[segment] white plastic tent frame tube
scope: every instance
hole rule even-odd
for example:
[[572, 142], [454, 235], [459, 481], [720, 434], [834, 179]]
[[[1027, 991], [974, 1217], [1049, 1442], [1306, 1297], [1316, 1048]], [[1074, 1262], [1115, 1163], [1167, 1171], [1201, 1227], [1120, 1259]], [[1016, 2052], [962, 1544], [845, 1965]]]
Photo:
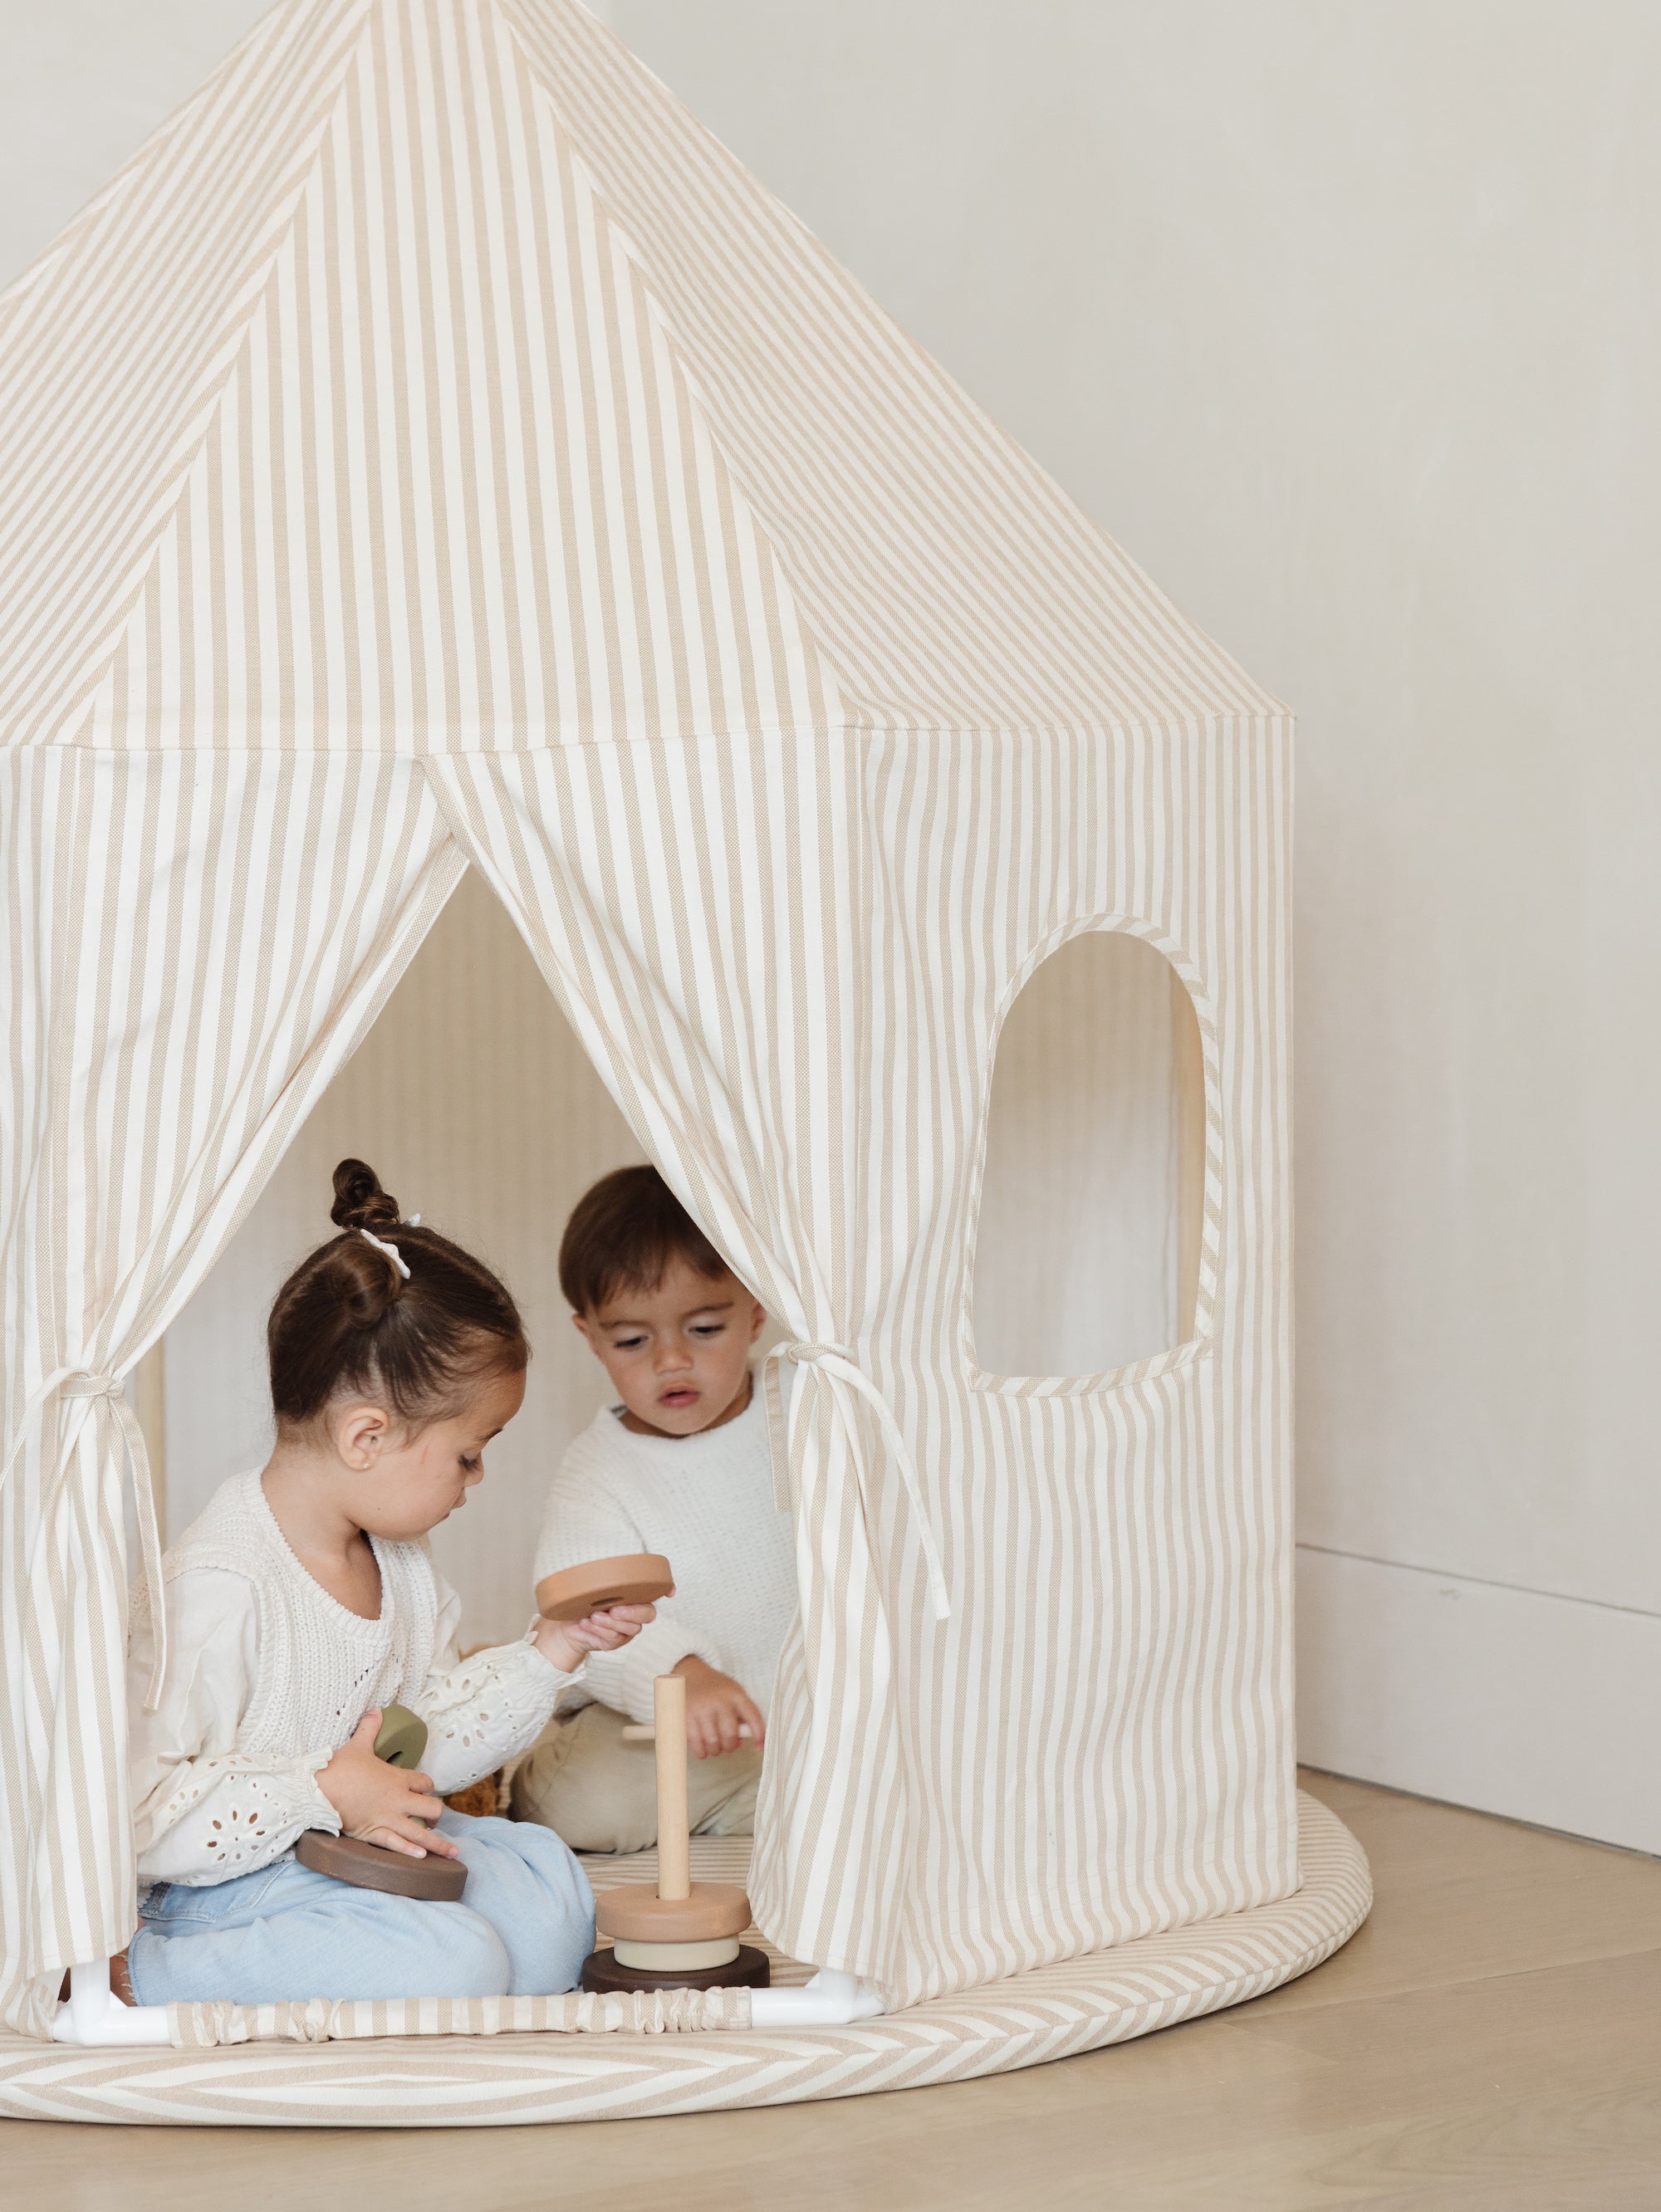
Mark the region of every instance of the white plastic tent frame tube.
[[[111, 1989], [107, 1960], [76, 1966], [71, 1969], [70, 1998], [57, 2011], [51, 2034], [55, 2042], [92, 2047], [165, 2045], [170, 2041], [166, 2006], [127, 2006], [116, 1998]], [[851, 1973], [830, 1969], [819, 1971], [806, 1986], [751, 1990], [751, 2025], [756, 2028], [839, 2027], [878, 2015], [885, 2009], [879, 1992]]]
[[53, 2041], [90, 2046], [166, 2045], [170, 2041], [166, 2006], [127, 2006], [112, 1992], [108, 1960], [76, 1965], [70, 1969], [70, 1995], [55, 2015], [52, 2033]]
[[881, 2014], [885, 2008], [879, 1990], [859, 1978], [843, 1970], [824, 1969], [817, 1972], [805, 1986], [759, 1989], [751, 1991], [752, 2026], [756, 2028], [845, 2026]]

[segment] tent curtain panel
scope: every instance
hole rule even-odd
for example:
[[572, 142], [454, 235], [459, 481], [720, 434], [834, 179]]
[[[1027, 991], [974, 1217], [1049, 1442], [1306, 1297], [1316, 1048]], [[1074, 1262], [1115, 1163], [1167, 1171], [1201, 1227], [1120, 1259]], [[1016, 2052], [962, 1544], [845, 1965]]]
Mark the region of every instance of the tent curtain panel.
[[[503, 899], [591, 1058], [642, 1144], [744, 1279], [789, 1333], [794, 1394], [786, 1453], [776, 1435], [776, 1476], [796, 1518], [800, 1613], [782, 1658], [750, 1892], [770, 1936], [790, 1954], [895, 1980], [908, 1817], [892, 1685], [894, 1608], [943, 1610], [945, 1575], [907, 1454], [857, 1364], [868, 1252], [849, 1268], [861, 1226], [860, 1130], [869, 1127], [858, 791], [847, 740], [776, 732], [742, 744], [557, 749], [502, 763], [459, 759], [429, 764], [461, 843]], [[878, 1498], [892, 1502], [897, 1483], [910, 1492], [892, 1557], [879, 1557]]]
[[[122, 1497], [129, 1448], [113, 1393], [204, 1276], [312, 1107], [369, 1025], [465, 867], [415, 764], [269, 754], [105, 755], [68, 749], [8, 754], [0, 768], [0, 842], [12, 860], [0, 921], [0, 968], [12, 1017], [0, 1188], [6, 1255], [0, 1310], [7, 1366], [0, 1502], [0, 2018], [44, 2033], [64, 1966], [120, 1949], [135, 1926], [136, 1881], [125, 1770], [125, 1649], [129, 1571]], [[139, 1447], [136, 1466], [140, 1535], [154, 1523]]]

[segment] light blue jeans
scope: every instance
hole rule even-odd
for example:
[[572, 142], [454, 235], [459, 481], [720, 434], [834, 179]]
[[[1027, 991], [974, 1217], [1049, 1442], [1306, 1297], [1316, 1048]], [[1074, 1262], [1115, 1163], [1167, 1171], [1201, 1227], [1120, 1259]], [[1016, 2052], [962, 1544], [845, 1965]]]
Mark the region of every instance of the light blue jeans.
[[293, 2000], [557, 1994], [572, 1989], [594, 1941], [593, 1897], [588, 1881], [565, 1843], [535, 1825], [460, 1815], [447, 1808], [436, 1826], [456, 1842], [468, 1874], [465, 1899], [454, 1904], [412, 1899], [349, 1886], [287, 1860], [214, 1886], [170, 1885], [153, 1892], [127, 1954], [133, 1992], [141, 2005], [223, 2000], [247, 2004]]

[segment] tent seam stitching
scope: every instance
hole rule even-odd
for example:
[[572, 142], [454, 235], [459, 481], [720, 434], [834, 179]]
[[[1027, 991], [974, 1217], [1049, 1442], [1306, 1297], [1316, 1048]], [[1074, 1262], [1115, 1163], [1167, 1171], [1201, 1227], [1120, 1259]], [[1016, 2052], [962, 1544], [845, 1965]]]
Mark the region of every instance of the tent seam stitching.
[[[453, 760], [503, 761], [537, 755], [675, 744], [691, 745], [777, 736], [842, 736], [877, 740], [919, 739], [995, 741], [1061, 738], [1137, 738], [1181, 732], [1192, 735], [1215, 734], [1229, 726], [1291, 729], [1299, 718], [1282, 706], [1272, 713], [1236, 709], [1132, 720], [1019, 725], [934, 725], [915, 726], [892, 720], [878, 723], [804, 719], [751, 727], [730, 726], [719, 731], [672, 730], [600, 736], [524, 746], [450, 748], [391, 755], [422, 763]], [[176, 757], [182, 754], [254, 753], [274, 757], [312, 757], [332, 752], [370, 761], [389, 757], [386, 748], [376, 746], [279, 745], [90, 744], [77, 736], [0, 744], [0, 752], [85, 751], [109, 759]]]
[[559, 106], [510, 12], [496, 0], [485, 0], [490, 15], [506, 30], [536, 98], [543, 104], [583, 177], [594, 204], [636, 274], [649, 310], [658, 323], [678, 375], [729, 481], [743, 500], [753, 526], [788, 591], [792, 615], [802, 637], [833, 681], [841, 702], [859, 702], [860, 693], [807, 617], [800, 583], [749, 483], [717, 433], [708, 401], [690, 363], [690, 349], [653, 280], [649, 258], [603, 188], [576, 132]]
[[[188, 496], [192, 477], [221, 416], [226, 397], [245, 367], [252, 327], [269, 293], [272, 271], [293, 236], [299, 210], [322, 159], [324, 142], [338, 108], [345, 83], [362, 46], [378, 0], [360, 0], [362, 14], [356, 34], [343, 52], [335, 81], [317, 121], [313, 145], [297, 177], [288, 210], [272, 235], [259, 283], [251, 289], [234, 348], [228, 347], [226, 368], [210, 397], [204, 399], [200, 432], [179, 466], [173, 489], [157, 523], [131, 588], [122, 601], [83, 688], [61, 721], [84, 729], [95, 711], [98, 694], [113, 674], [127, 645], [127, 629], [158, 567], [161, 549]], [[169, 751], [201, 748], [155, 747], [130, 750]], [[78, 744], [78, 738], [40, 742]], [[235, 326], [234, 319], [226, 330], [227, 341]]]

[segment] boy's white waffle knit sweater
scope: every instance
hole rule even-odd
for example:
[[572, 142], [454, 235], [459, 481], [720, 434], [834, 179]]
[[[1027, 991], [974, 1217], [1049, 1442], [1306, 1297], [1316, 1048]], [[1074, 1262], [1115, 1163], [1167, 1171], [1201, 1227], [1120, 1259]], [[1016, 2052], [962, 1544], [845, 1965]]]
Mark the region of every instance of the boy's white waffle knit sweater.
[[660, 1603], [657, 1620], [622, 1650], [590, 1656], [578, 1686], [562, 1693], [562, 1710], [598, 1701], [642, 1723], [653, 1717], [653, 1680], [691, 1652], [737, 1680], [766, 1714], [770, 1707], [778, 1654], [797, 1604], [792, 1523], [776, 1507], [771, 1480], [764, 1394], [757, 1381], [745, 1411], [721, 1426], [682, 1439], [640, 1436], [624, 1427], [619, 1407], [605, 1407], [568, 1449], [554, 1478], [535, 1560], [535, 1579], [594, 1559], [641, 1551], [666, 1554], [676, 1576], [676, 1595]]

